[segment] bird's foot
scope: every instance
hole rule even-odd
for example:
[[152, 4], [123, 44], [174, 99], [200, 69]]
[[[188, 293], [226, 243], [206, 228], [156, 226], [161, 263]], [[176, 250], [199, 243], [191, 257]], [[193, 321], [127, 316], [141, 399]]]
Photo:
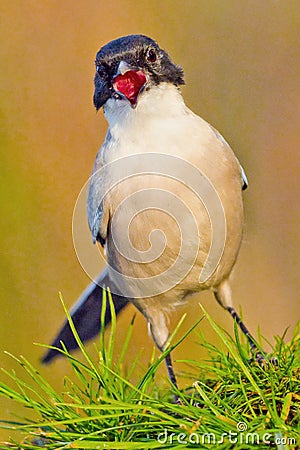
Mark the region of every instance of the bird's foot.
[[176, 393], [174, 396], [174, 404], [175, 404], [179, 405], [184, 406], [184, 404], [180, 398]]
[[252, 363], [255, 361], [261, 368], [266, 369], [269, 365], [270, 363], [272, 366], [276, 366], [278, 365], [278, 361], [276, 357], [269, 358], [257, 350], [258, 351], [254, 352], [249, 362]]

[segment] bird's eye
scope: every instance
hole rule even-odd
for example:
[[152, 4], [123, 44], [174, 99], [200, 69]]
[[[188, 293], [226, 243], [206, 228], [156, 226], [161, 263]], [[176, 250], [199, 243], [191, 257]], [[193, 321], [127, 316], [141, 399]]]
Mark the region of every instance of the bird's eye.
[[152, 48], [150, 49], [149, 49], [146, 55], [146, 58], [148, 62], [152, 63], [156, 62], [157, 58], [157, 56], [156, 51]]

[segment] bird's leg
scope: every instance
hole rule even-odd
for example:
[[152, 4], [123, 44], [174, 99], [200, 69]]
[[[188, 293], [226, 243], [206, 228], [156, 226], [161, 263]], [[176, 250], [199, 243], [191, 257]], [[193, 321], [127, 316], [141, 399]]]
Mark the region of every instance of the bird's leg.
[[[154, 341], [156, 345], [161, 352], [165, 351], [167, 347], [169, 336], [169, 332], [168, 327], [166, 321], [166, 316], [164, 311], [159, 308], [154, 302], [152, 305], [151, 309], [148, 301], [147, 309], [140, 300], [135, 299], [135, 304], [145, 316], [147, 319], [149, 328], [152, 335]], [[165, 358], [166, 365], [168, 373], [168, 376], [173, 386], [178, 390], [178, 387], [174, 370], [170, 353], [168, 353]], [[177, 405], [181, 401], [176, 393], [174, 396], [174, 401]]]
[[245, 325], [242, 321], [237, 313], [233, 307], [227, 306], [226, 309], [229, 312], [240, 328], [241, 330], [247, 338], [248, 341], [251, 348], [252, 353], [255, 354], [256, 361], [261, 365], [263, 365], [265, 361], [265, 359], [261, 352], [260, 353], [253, 337]]
[[[168, 353], [165, 358], [166, 365], [168, 373], [169, 378], [173, 386], [177, 389], [178, 389], [178, 387], [174, 370], [170, 353]], [[174, 394], [174, 403], [179, 404], [180, 402], [180, 400], [177, 394]]]
[[229, 312], [238, 325], [245, 336], [246, 336], [250, 346], [252, 354], [254, 355], [257, 362], [262, 366], [265, 364], [265, 359], [263, 355], [259, 350], [256, 345], [255, 340], [245, 325], [242, 321], [232, 305], [232, 298], [230, 284], [228, 279], [222, 282], [214, 292], [215, 297], [219, 304], [225, 309]]

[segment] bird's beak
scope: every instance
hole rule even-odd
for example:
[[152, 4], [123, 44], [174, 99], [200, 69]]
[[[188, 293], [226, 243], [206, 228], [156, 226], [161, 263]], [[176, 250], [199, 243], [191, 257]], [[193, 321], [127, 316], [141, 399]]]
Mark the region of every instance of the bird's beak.
[[115, 77], [113, 79], [113, 87], [116, 93], [120, 95], [124, 98], [128, 100], [133, 108], [136, 106], [139, 94], [141, 93], [147, 81], [145, 73], [141, 70], [135, 67], [130, 66], [127, 62], [121, 61], [118, 66]]
[[127, 72], [133, 70], [137, 70], [137, 69], [131, 66], [126, 62], [125, 61], [121, 61], [118, 66], [117, 71], [114, 78], [115, 78], [120, 75], [123, 75]]

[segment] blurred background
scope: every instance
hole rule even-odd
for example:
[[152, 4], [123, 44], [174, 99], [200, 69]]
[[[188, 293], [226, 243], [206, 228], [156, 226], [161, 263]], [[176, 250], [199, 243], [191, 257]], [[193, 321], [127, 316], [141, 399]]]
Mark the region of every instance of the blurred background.
[[[92, 102], [95, 53], [102, 45], [119, 36], [140, 32], [153, 37], [185, 69], [186, 81], [183, 93], [187, 105], [217, 128], [230, 143], [246, 171], [250, 185], [244, 194], [246, 217], [244, 241], [234, 273], [233, 291], [236, 306], [241, 307], [246, 324], [256, 336], [258, 328], [274, 344], [274, 335], [281, 335], [288, 326], [291, 330], [299, 318], [299, 238], [300, 60], [300, 6], [298, 0], [184, 0], [116, 0], [112, 2], [101, 0], [14, 0], [1, 3], [1, 124], [1, 261], [0, 367], [21, 372], [3, 350], [28, 357], [57, 389], [61, 390], [63, 376], [72, 374], [69, 365], [60, 359], [50, 367], [43, 368], [38, 363], [43, 351], [32, 342], [49, 343], [64, 320], [64, 313], [57, 293], [61, 291], [68, 306], [72, 305], [80, 293], [90, 281], [77, 260], [72, 241], [72, 213], [79, 193], [90, 174], [96, 153], [104, 138], [107, 126], [102, 111], [96, 114]], [[209, 292], [196, 298], [189, 307], [179, 312], [172, 320], [173, 327], [184, 312], [188, 313], [182, 332], [191, 326], [200, 314], [199, 300], [219, 324], [233, 334], [233, 321], [217, 304]], [[138, 313], [129, 354], [134, 357], [140, 348], [145, 348], [142, 360], [147, 365], [153, 346], [144, 320]], [[197, 343], [197, 333], [193, 333], [175, 352], [174, 358], [202, 358], [203, 354]], [[14, 404], [0, 398], [0, 420], [26, 414]], [[134, 311], [132, 307], [119, 318], [117, 352], [121, 346]], [[218, 341], [207, 323], [202, 322], [199, 328], [213, 344]], [[183, 364], [176, 363], [176, 371], [184, 370]], [[162, 367], [162, 379], [167, 375]], [[8, 381], [3, 373], [0, 380]]]

